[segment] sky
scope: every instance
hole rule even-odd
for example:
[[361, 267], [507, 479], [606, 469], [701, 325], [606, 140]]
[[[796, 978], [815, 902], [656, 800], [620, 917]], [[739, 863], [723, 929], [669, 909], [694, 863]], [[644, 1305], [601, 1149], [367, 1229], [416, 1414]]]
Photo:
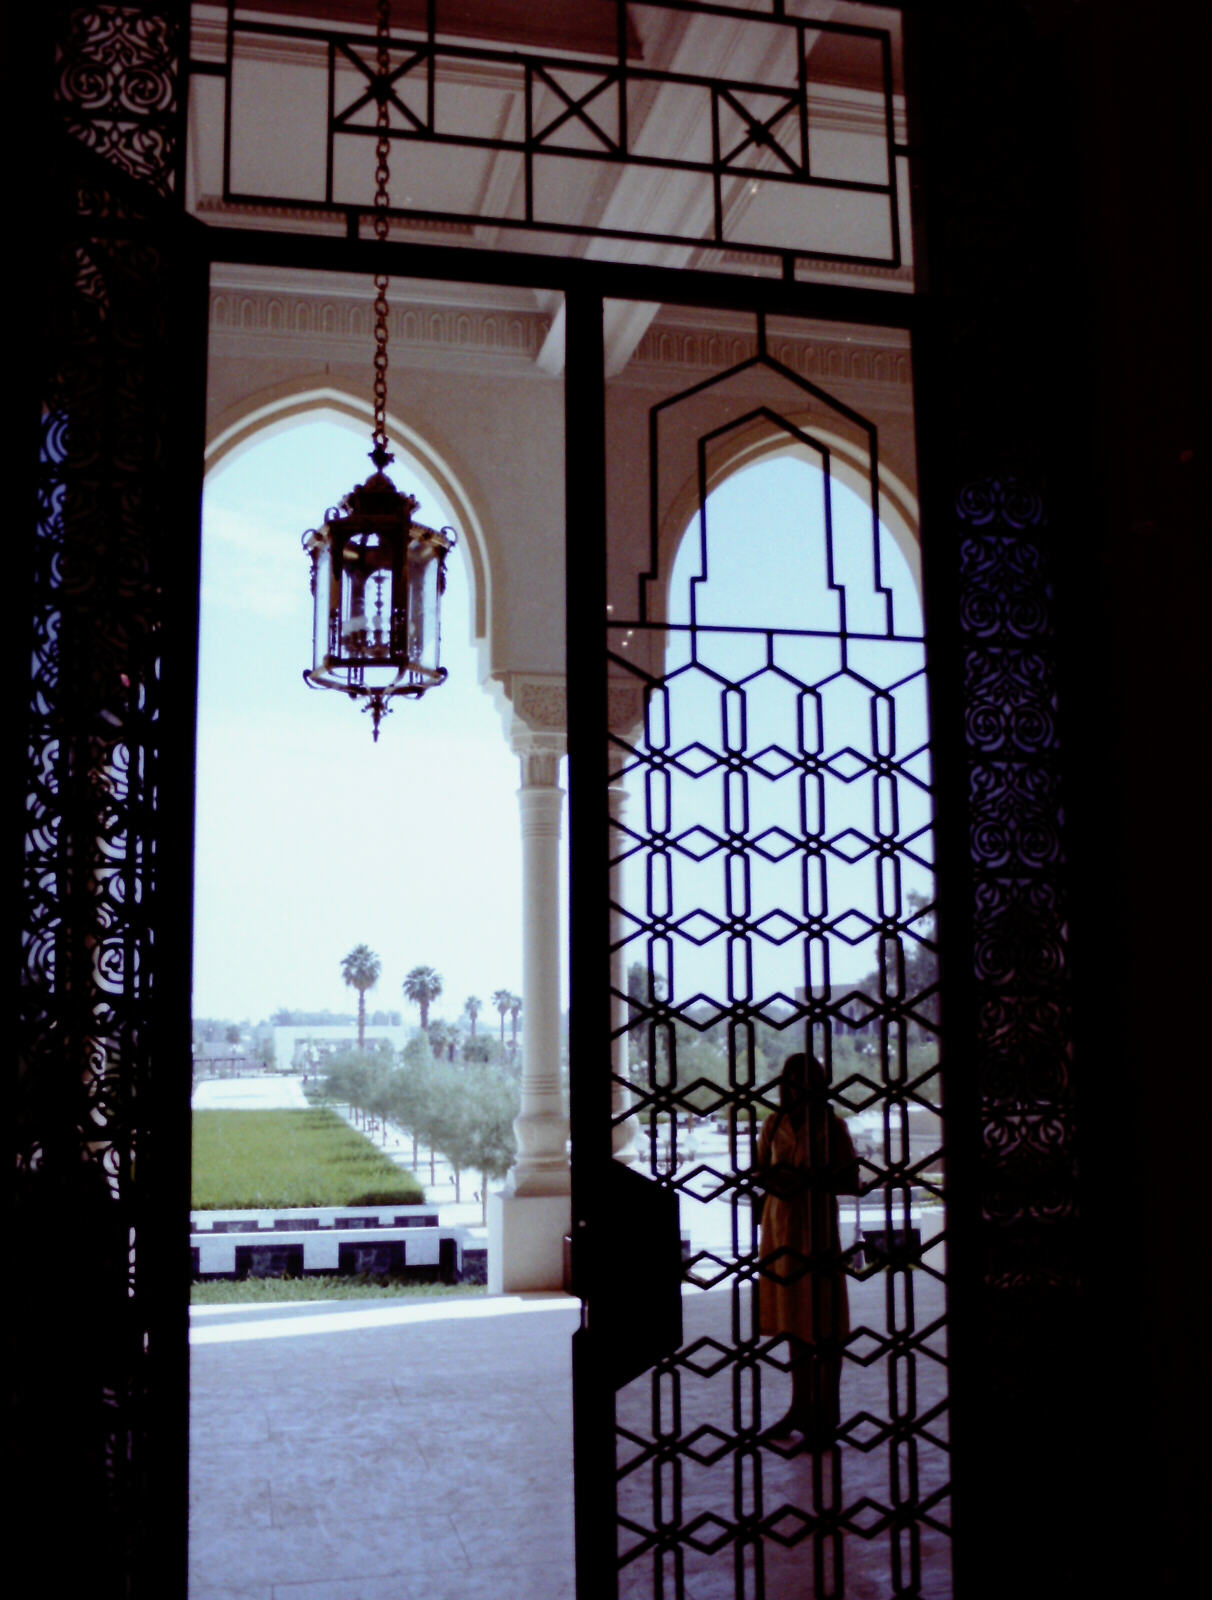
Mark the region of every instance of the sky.
[[[495, 706], [478, 682], [465, 558], [452, 554], [442, 620], [447, 683], [417, 701], [398, 701], [374, 743], [369, 718], [342, 695], [306, 688], [301, 671], [310, 662], [312, 606], [301, 534], [370, 470], [362, 431], [335, 421], [311, 420], [265, 434], [210, 472], [204, 496], [196, 844], [194, 1015], [256, 1022], [278, 1009], [352, 1011], [357, 996], [340, 981], [340, 960], [355, 944], [367, 943], [382, 959], [382, 976], [367, 1005], [417, 1017], [400, 993], [403, 975], [418, 963], [438, 969], [445, 988], [432, 1014], [457, 1018], [468, 995], [521, 989], [521, 856], [517, 809], [518, 770]], [[840, 606], [824, 567], [822, 479], [812, 466], [783, 458], [737, 472], [708, 499], [708, 578], [697, 585], [698, 621], [835, 628]], [[926, 727], [920, 644], [870, 641], [851, 645], [850, 665], [885, 685], [908, 678], [881, 703], [896, 725], [879, 736], [902, 757], [924, 745]], [[883, 632], [887, 613], [873, 582], [870, 510], [842, 485], [834, 485], [834, 582], [845, 585], [850, 628]], [[797, 690], [777, 674], [766, 673], [746, 686], [747, 747], [794, 746]], [[671, 747], [720, 740], [719, 683], [692, 669], [670, 686]], [[852, 776], [844, 762], [822, 782], [825, 836], [873, 831], [879, 794], [868, 772]], [[872, 748], [870, 697], [862, 687], [836, 678], [820, 692], [827, 750]], [[677, 939], [674, 997], [727, 992], [727, 940]], [[751, 835], [767, 827], [800, 831], [800, 784], [773, 759], [770, 778], [750, 774]], [[696, 860], [673, 854], [674, 897], [679, 908], [723, 913], [725, 857]], [[798, 853], [776, 862], [752, 856], [753, 915], [800, 905], [802, 864]], [[875, 856], [828, 861], [828, 912], [875, 909]], [[753, 993], [793, 992], [804, 980], [802, 947], [753, 938]], [[916, 589], [892, 538], [880, 534], [883, 580], [892, 589], [895, 632], [921, 632]], [[678, 818], [723, 826], [721, 774], [697, 779], [674, 773], [672, 796]], [[776, 662], [801, 681], [819, 683], [840, 665], [836, 641], [784, 638]], [[761, 666], [762, 643], [719, 634], [700, 636], [699, 660], [736, 679]], [[687, 620], [691, 578], [700, 572], [698, 528], [693, 525], [674, 566], [671, 620]], [[420, 494], [419, 520], [441, 526], [452, 515], [414, 465], [400, 457], [392, 469], [398, 487]], [[831, 981], [860, 978], [876, 964], [874, 942], [830, 940]], [[929, 799], [904, 780], [899, 785], [901, 835], [929, 823]], [[623, 900], [640, 913], [649, 891], [638, 852], [624, 867]], [[909, 860], [901, 889], [930, 893], [930, 868]], [[631, 820], [643, 817], [642, 771], [629, 776]], [[690, 661], [683, 641], [673, 638], [666, 667]], [[760, 504], [761, 562], [753, 561], [754, 504]], [[626, 959], [645, 958], [645, 939], [637, 936]], [[924, 752], [910, 764], [916, 776], [929, 777]]]
[[[367, 1005], [417, 1017], [400, 993], [404, 974], [419, 963], [437, 968], [445, 987], [433, 1015], [459, 1016], [465, 997], [504, 988], [520, 993], [521, 857], [517, 812], [518, 766], [506, 743], [501, 717], [477, 679], [465, 561], [457, 549], [450, 559], [442, 620], [447, 683], [416, 701], [398, 701], [374, 743], [369, 717], [341, 694], [308, 689], [301, 676], [311, 657], [310, 567], [299, 540], [347, 490], [370, 474], [367, 437], [350, 426], [316, 420], [284, 428], [221, 462], [207, 477], [204, 496], [198, 748], [194, 982], [194, 1016], [260, 1020], [279, 1008], [352, 1011], [357, 995], [340, 981], [340, 960], [357, 943], [367, 943], [382, 959], [382, 976]], [[452, 516], [400, 458], [392, 469], [398, 488], [421, 493], [420, 521], [440, 526]]]

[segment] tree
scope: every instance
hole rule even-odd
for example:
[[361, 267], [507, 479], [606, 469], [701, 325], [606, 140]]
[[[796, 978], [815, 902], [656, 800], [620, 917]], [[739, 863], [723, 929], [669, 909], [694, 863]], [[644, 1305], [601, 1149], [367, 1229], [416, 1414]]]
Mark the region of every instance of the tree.
[[418, 1163], [418, 1144], [422, 1137], [433, 1148], [431, 1128], [435, 1093], [436, 1066], [428, 1034], [419, 1030], [403, 1049], [401, 1069], [394, 1077], [395, 1097], [392, 1119], [410, 1131], [413, 1145], [412, 1166], [415, 1173]]
[[492, 994], [492, 1002], [498, 1011], [500, 1018], [500, 1040], [502, 1058], [505, 1052], [505, 1018], [509, 1011], [513, 998], [511, 992], [505, 989], [499, 989]]
[[509, 1012], [511, 1020], [511, 1055], [516, 1056], [518, 1027], [518, 1021], [522, 1007], [522, 997], [514, 994], [510, 996]]
[[[910, 890], [908, 900], [911, 913], [910, 929], [917, 937], [904, 940], [905, 987], [907, 995], [916, 996], [937, 986], [939, 975], [937, 944], [937, 921], [935, 909], [924, 894]], [[939, 998], [937, 992], [915, 1002], [915, 1010], [930, 1023], [937, 1025], [939, 1018]], [[911, 1028], [911, 1035], [919, 1042], [933, 1041], [933, 1031], [915, 1022]]]
[[470, 1020], [470, 1037], [474, 1040], [476, 1036], [476, 1023], [478, 1015], [483, 1006], [480, 998], [474, 995], [468, 997], [464, 1003], [464, 1010]]
[[467, 1168], [481, 1172], [482, 1217], [486, 1220], [486, 1201], [488, 1181], [505, 1177], [515, 1158], [517, 1147], [512, 1125], [519, 1109], [516, 1087], [496, 1069], [476, 1065], [455, 1074], [441, 1068], [436, 1088], [433, 1129], [435, 1143], [451, 1164], [455, 1180], [456, 1204], [461, 1198], [461, 1175]]
[[378, 982], [381, 969], [379, 957], [364, 944], [358, 944], [342, 959], [341, 968], [344, 982], [358, 991], [358, 1049], [363, 1050], [365, 1042], [365, 993]]
[[390, 1069], [390, 1051], [349, 1049], [330, 1053], [325, 1062], [325, 1092], [330, 1099], [347, 1104], [354, 1116], [364, 1122], [367, 1113], [379, 1099], [383, 1079]]
[[628, 1032], [628, 1063], [631, 1068], [636, 1068], [646, 1061], [650, 1043], [650, 1032], [648, 1024], [640, 1019], [653, 1000], [658, 1001], [665, 999], [665, 980], [651, 972], [646, 962], [634, 961], [627, 968], [627, 993], [630, 1003], [627, 1008]]
[[240, 1043], [241, 1035], [239, 1025], [231, 1024], [225, 1029], [225, 1040], [230, 1045], [235, 1046]]
[[430, 1026], [428, 1033], [435, 1058], [441, 1060], [444, 1055], [446, 1060], [454, 1061], [456, 1049], [461, 1037], [461, 1030], [456, 1023], [450, 1023], [438, 1018]]
[[404, 995], [409, 1001], [418, 1005], [420, 1012], [420, 1025], [423, 1031], [428, 1032], [429, 1005], [442, 993], [442, 979], [434, 968], [427, 966], [416, 966], [407, 973], [402, 986]]

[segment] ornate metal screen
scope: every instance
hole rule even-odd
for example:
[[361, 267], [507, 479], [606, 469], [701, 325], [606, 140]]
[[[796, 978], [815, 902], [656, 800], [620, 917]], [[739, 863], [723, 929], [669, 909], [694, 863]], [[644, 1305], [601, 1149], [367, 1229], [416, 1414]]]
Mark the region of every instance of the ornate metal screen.
[[[53, 1541], [69, 1545], [57, 1569], [71, 1588], [77, 1561], [97, 1594], [128, 1593], [150, 1569], [172, 1584], [184, 1568], [184, 1308], [180, 1219], [187, 1204], [188, 1077], [177, 1065], [188, 1038], [189, 798], [197, 466], [206, 276], [184, 270], [179, 212], [183, 14], [180, 7], [62, 7], [41, 38], [54, 57], [54, 104], [40, 156], [58, 226], [41, 292], [46, 310], [39, 380], [42, 421], [37, 517], [26, 550], [30, 583], [28, 762], [19, 1087], [15, 1102], [17, 1188], [15, 1272], [29, 1288], [10, 1363], [17, 1377], [16, 1433], [22, 1440], [20, 1527], [43, 1562]], [[60, 1522], [38, 1534], [51, 1508], [71, 1507], [68, 1539]], [[163, 815], [175, 819], [167, 845], [159, 828]], [[166, 677], [176, 714], [165, 719]]]
[[[620, 1592], [640, 1597], [949, 1594], [948, 1438], [931, 781], [916, 548], [907, 485], [884, 480], [878, 426], [806, 374], [829, 370], [846, 341], [786, 319], [714, 318], [699, 328], [700, 371], [675, 392], [657, 347], [645, 391], [633, 371], [608, 388], [610, 599], [612, 934], [615, 1015], [616, 1155], [680, 1198], [686, 1293], [684, 1345], [617, 1394]], [[807, 1255], [759, 1239], [759, 1130], [778, 1112], [781, 1062], [796, 1050], [815, 1054], [858, 1152], [861, 1196], [835, 1200], [841, 1227]], [[804, 1347], [758, 1310], [763, 1288], [825, 1273], [849, 1286], [850, 1326], [836, 1318], [842, 1361], [840, 1426], [823, 1447], [771, 1433], [789, 1401], [789, 1371]], [[907, 422], [893, 389], [865, 388], [904, 454]], [[837, 390], [863, 390], [852, 363]]]

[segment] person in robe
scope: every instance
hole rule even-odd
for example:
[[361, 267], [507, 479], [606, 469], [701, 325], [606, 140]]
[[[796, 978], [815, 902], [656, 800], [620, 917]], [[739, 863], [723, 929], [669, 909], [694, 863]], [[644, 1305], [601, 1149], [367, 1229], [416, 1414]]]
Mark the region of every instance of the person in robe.
[[826, 1071], [815, 1058], [798, 1052], [786, 1058], [779, 1083], [779, 1109], [763, 1122], [758, 1139], [757, 1174], [763, 1196], [760, 1239], [759, 1318], [763, 1336], [788, 1336], [791, 1359], [792, 1396], [790, 1410], [767, 1432], [771, 1438], [789, 1438], [798, 1430], [811, 1449], [823, 1449], [833, 1442], [838, 1427], [842, 1346], [850, 1328], [847, 1283], [839, 1236], [838, 1195], [859, 1193], [858, 1159], [846, 1125], [829, 1103]]

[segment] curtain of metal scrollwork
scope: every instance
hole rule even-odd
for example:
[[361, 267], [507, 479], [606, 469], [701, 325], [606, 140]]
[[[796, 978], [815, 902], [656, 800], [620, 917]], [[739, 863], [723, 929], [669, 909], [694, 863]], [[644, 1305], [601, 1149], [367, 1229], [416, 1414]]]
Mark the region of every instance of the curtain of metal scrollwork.
[[184, 1592], [186, 1299], [180, 1221], [188, 1207], [189, 769], [192, 723], [198, 472], [205, 326], [205, 272], [194, 271], [178, 211], [187, 6], [60, 6], [36, 26], [34, 60], [42, 67], [39, 150], [44, 334], [38, 378], [42, 422], [35, 517], [21, 529], [29, 590], [27, 772], [20, 1048], [16, 1096], [15, 1274], [23, 1293], [10, 1353], [17, 1457], [17, 1544], [28, 1571], [95, 1595]]
[[1075, 523], [1073, 485], [1071, 391], [1043, 380], [1071, 333], [1055, 272], [1077, 249], [1077, 213], [1065, 122], [1072, 81], [1060, 67], [1050, 31], [1068, 8], [944, 0], [920, 13], [922, 132], [930, 153], [925, 192], [935, 316], [929, 370], [919, 370], [924, 520], [932, 530], [933, 594], [927, 617], [933, 648], [945, 1011], [952, 1049], [944, 1087], [948, 1110], [955, 1553], [956, 1593], [1061, 1595], [1080, 1588], [1081, 1395], [1085, 1372], [1099, 1352], [1081, 1343], [1077, 1092], [1070, 959], [1070, 904], [1062, 784], [1062, 595], [1057, 600], [1058, 549], [1090, 548], [1091, 531]]

